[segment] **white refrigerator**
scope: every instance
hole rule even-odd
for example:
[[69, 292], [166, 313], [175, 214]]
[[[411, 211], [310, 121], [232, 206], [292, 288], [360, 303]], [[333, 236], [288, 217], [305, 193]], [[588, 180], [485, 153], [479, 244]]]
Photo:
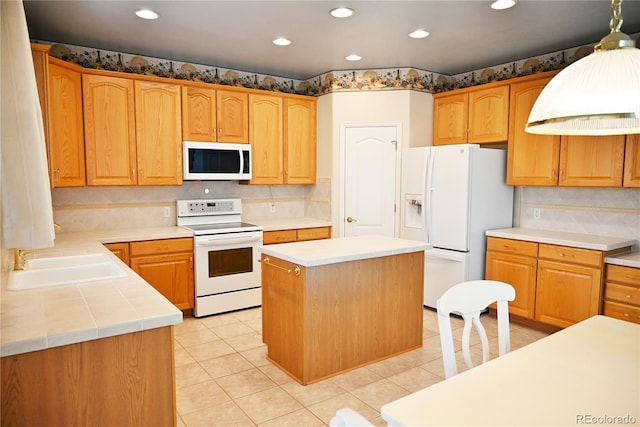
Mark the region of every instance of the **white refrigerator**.
[[442, 146], [407, 148], [402, 152], [402, 180], [401, 185], [402, 199], [401, 214], [402, 220], [400, 237], [432, 243], [433, 249], [425, 251], [424, 305], [435, 309], [437, 299], [450, 287], [462, 281], [484, 279], [486, 243], [485, 230], [511, 227], [513, 214], [513, 187], [506, 185], [506, 150], [482, 148], [478, 145], [463, 144]]

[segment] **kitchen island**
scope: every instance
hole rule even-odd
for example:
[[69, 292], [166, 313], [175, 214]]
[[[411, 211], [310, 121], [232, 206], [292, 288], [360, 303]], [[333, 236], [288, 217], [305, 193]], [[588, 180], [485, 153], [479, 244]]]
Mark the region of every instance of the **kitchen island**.
[[380, 236], [361, 236], [262, 246], [262, 299], [263, 341], [268, 347], [268, 358], [301, 384], [306, 385], [348, 370], [420, 347], [422, 343], [424, 260], [424, 250], [430, 247], [425, 243]]

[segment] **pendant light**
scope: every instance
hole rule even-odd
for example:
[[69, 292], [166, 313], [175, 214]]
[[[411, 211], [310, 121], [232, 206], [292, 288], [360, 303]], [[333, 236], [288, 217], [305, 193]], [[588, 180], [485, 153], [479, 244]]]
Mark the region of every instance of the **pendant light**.
[[630, 37], [620, 31], [623, 20], [621, 10], [622, 0], [611, 0], [611, 10], [610, 33], [597, 44], [593, 53], [571, 64], [556, 75], [546, 86], [540, 94], [531, 111], [525, 131], [536, 134], [561, 135], [616, 135], [640, 133], [640, 51]]

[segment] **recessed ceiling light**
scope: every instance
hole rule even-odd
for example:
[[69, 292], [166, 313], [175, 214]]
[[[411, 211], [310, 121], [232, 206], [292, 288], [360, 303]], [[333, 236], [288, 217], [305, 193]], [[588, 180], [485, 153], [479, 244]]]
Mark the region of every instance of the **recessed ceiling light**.
[[418, 39], [423, 38], [424, 38], [428, 37], [430, 33], [428, 31], [422, 30], [415, 30], [408, 35], [412, 38]]
[[280, 46], [287, 46], [291, 44], [291, 41], [283, 37], [280, 37], [273, 40], [273, 44]]
[[339, 7], [331, 10], [330, 13], [333, 17], [340, 18], [346, 18], [351, 16], [354, 14], [354, 10], [350, 8], [344, 7]]
[[345, 57], [345, 59], [349, 61], [358, 61], [362, 59], [362, 57], [356, 54], [351, 54]]
[[147, 9], [142, 9], [135, 12], [135, 13], [139, 18], [151, 20], [156, 19], [160, 16], [159, 15], [151, 10]]
[[516, 2], [516, 0], [496, 0], [491, 3], [490, 7], [495, 10], [502, 10], [510, 8], [514, 6]]

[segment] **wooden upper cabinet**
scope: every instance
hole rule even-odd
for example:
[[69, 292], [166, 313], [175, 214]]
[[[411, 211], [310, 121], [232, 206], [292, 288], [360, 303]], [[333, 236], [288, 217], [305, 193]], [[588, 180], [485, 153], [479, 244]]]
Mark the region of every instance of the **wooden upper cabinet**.
[[434, 100], [434, 136], [433, 145], [463, 144], [467, 142], [468, 104], [468, 93], [463, 93], [439, 97]]
[[248, 132], [248, 94], [245, 92], [237, 91], [217, 90], [216, 96], [217, 106], [217, 142], [240, 143], [249, 143]]
[[285, 98], [284, 103], [284, 168], [285, 172], [284, 183], [289, 184], [316, 184], [317, 149], [316, 112], [316, 100]]
[[508, 136], [509, 122], [509, 85], [503, 84], [489, 88], [479, 89], [466, 89], [461, 93], [455, 92], [436, 97], [434, 105], [434, 145], [442, 145], [472, 143], [489, 143], [506, 141]]
[[545, 77], [511, 84], [510, 93], [509, 132], [507, 158], [507, 184], [522, 186], [556, 186], [558, 182], [558, 171], [560, 147], [560, 137], [552, 135], [536, 135], [525, 132], [525, 128], [531, 110], [538, 96], [552, 77]]
[[283, 165], [283, 99], [279, 96], [249, 94], [249, 139], [252, 150], [252, 184], [283, 184]]
[[625, 157], [624, 162], [624, 171], [623, 186], [626, 187], [640, 188], [640, 134], [626, 135]]
[[472, 143], [482, 143], [507, 141], [509, 124], [509, 85], [503, 85], [491, 88], [473, 91], [469, 93], [468, 135], [467, 142]]
[[182, 157], [181, 142], [182, 138], [181, 123], [181, 89], [180, 85], [136, 80], [135, 87], [136, 131], [137, 150], [138, 185], [182, 185]]
[[216, 110], [216, 93], [214, 89], [186, 86], [182, 88], [182, 132], [183, 140], [191, 141], [210, 142], [216, 141], [217, 137]]
[[617, 136], [563, 136], [561, 140], [559, 186], [616, 187], [621, 187], [622, 183], [625, 143], [625, 135]]
[[83, 78], [83, 98], [86, 160], [88, 185], [133, 185], [137, 184], [136, 163], [136, 149], [134, 83], [131, 79], [85, 74]]
[[81, 73], [65, 63], [54, 60], [49, 63], [48, 95], [49, 132], [51, 179], [52, 187], [67, 187], [84, 186], [86, 182], [85, 168], [82, 107], [82, 92]]

